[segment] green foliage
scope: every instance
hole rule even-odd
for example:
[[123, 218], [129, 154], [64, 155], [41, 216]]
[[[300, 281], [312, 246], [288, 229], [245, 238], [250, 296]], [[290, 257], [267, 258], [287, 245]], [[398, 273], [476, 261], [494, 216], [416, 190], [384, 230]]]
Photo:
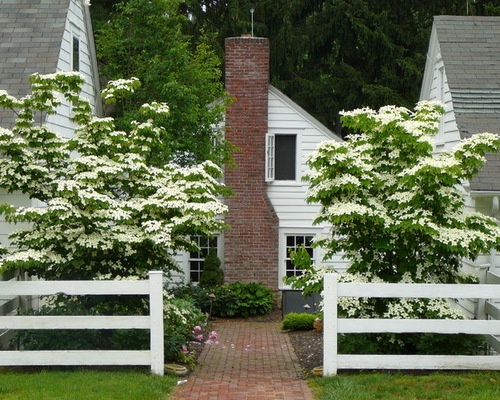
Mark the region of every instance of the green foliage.
[[254, 8], [254, 36], [270, 37], [271, 53], [271, 81], [279, 88], [328, 127], [340, 133], [341, 125], [338, 117], [341, 110], [368, 106], [376, 109], [387, 103], [410, 107], [418, 100], [432, 23], [434, 15], [500, 15], [500, 8], [495, 0], [476, 1], [452, 0], [399, 2], [396, 11], [394, 1], [344, 0], [317, 0], [313, 1], [293, 0], [236, 0], [225, 2], [187, 0], [185, 10], [195, 17], [185, 25], [196, 38], [201, 27], [204, 32], [216, 34], [219, 51], [222, 57], [225, 38], [251, 32], [249, 8]]
[[[344, 0], [316, 0], [312, 1], [294, 0], [235, 0], [229, 1], [187, 0], [179, 3], [180, 13], [192, 17], [182, 23], [183, 32], [191, 36], [194, 47], [198, 42], [209, 43], [222, 61], [224, 57], [224, 38], [237, 37], [252, 30], [250, 9], [254, 8], [253, 21], [255, 37], [269, 37], [271, 48], [271, 82], [327, 126], [340, 133], [341, 127], [339, 116], [341, 110], [367, 106], [377, 108], [385, 104], [411, 106], [418, 100], [432, 23], [434, 15], [480, 15], [500, 16], [500, 7], [497, 0], [438, 0], [431, 2], [424, 0], [398, 3], [396, 12], [394, 1]], [[100, 16], [94, 5], [90, 11], [96, 11], [93, 17], [100, 27], [113, 17], [111, 12], [106, 16]]]
[[256, 315], [261, 315], [266, 314], [272, 310], [274, 299], [274, 295], [271, 289], [266, 287], [261, 283], [243, 283], [235, 282], [235, 283], [228, 285], [230, 291], [231, 291], [238, 297], [238, 306], [235, 315], [239, 315], [245, 317]]
[[318, 318], [318, 315], [305, 313], [289, 313], [285, 315], [285, 316], [282, 322], [282, 330], [292, 331], [307, 330], [312, 330], [315, 319]]
[[168, 103], [170, 110], [168, 117], [162, 119], [161, 124], [164, 128], [159, 141], [154, 143], [154, 151], [150, 156], [150, 163], [157, 165], [174, 161], [182, 165], [190, 165], [210, 160], [221, 166], [229, 160], [229, 144], [224, 140], [222, 132], [218, 128], [226, 106], [219, 59], [201, 37], [193, 47], [190, 36], [182, 33], [182, 27], [186, 22], [186, 16], [178, 14], [179, 0], [158, 0], [152, 1], [130, 0], [116, 5], [115, 11], [110, 15], [106, 24], [101, 24], [96, 34], [96, 44], [101, 76], [108, 80], [114, 80], [133, 76], [139, 78], [142, 84], [127, 100], [108, 108], [108, 114], [114, 116], [120, 129], [129, 129], [131, 121], [137, 119], [137, 113], [143, 103], [155, 101]]
[[306, 250], [304, 246], [290, 253], [290, 258], [293, 263], [298, 269], [302, 270], [302, 274], [297, 276], [284, 277], [283, 280], [285, 284], [289, 285], [294, 289], [301, 290], [304, 297], [323, 292], [323, 275], [325, 270], [312, 264], [310, 255]]
[[172, 293], [177, 297], [184, 298], [190, 298], [194, 300], [196, 305], [203, 311], [215, 317], [247, 317], [257, 315], [264, 315], [268, 313], [272, 310], [274, 303], [274, 295], [271, 289], [266, 287], [260, 283], [237, 283], [210, 288], [205, 288], [191, 284], [185, 285], [181, 285], [172, 289]]
[[484, 337], [479, 335], [457, 334], [432, 334], [345, 334], [339, 335], [338, 344], [338, 350], [339, 354], [400, 354], [411, 355], [415, 354], [434, 355], [481, 355], [486, 351], [487, 347]]
[[221, 262], [217, 255], [216, 251], [212, 248], [208, 253], [204, 260], [203, 271], [200, 277], [199, 286], [206, 288], [210, 288], [215, 286], [219, 286], [223, 284], [224, 276], [223, 271], [220, 266]]

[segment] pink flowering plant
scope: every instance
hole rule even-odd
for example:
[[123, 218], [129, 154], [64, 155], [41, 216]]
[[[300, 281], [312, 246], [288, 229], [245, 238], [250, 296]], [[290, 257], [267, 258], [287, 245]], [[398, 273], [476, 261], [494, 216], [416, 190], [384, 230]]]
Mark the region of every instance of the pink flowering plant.
[[198, 325], [193, 328], [192, 333], [193, 340], [186, 344], [182, 346], [182, 361], [192, 367], [194, 366], [196, 360], [196, 356], [201, 349], [201, 345], [215, 345], [219, 344], [218, 340], [218, 334], [215, 330], [208, 333], [204, 332], [204, 328]]

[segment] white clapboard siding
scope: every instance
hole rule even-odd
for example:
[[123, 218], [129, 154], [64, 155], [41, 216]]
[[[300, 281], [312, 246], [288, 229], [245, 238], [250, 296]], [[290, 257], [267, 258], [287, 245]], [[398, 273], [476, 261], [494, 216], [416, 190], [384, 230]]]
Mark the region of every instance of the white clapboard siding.
[[[57, 65], [57, 71], [72, 71], [72, 51], [73, 35], [78, 36], [80, 44], [79, 71], [85, 80], [82, 90], [82, 96], [88, 100], [98, 115], [101, 111], [100, 108], [99, 83], [93, 36], [88, 7], [84, 5], [82, 1], [72, 0], [70, 2]], [[62, 105], [58, 107], [56, 114], [47, 117], [47, 122], [50, 128], [55, 129], [61, 136], [68, 138], [73, 136], [75, 125], [71, 120], [72, 109], [70, 104], [64, 100]]]
[[[317, 148], [320, 143], [331, 140], [341, 141], [341, 139], [335, 135], [327, 128], [276, 88], [269, 86], [268, 124], [268, 132], [275, 135], [284, 134], [297, 134], [297, 179], [293, 181], [280, 181], [268, 182], [267, 189], [268, 196], [279, 219], [279, 262], [278, 287], [282, 290], [291, 288], [281, 280], [285, 274], [285, 259], [287, 255], [285, 249], [285, 235], [311, 235], [315, 236], [324, 233], [325, 226], [321, 225], [316, 226], [313, 223], [320, 209], [319, 204], [309, 204], [306, 200], [309, 185], [302, 180], [308, 170], [306, 162], [308, 158]], [[330, 260], [324, 262], [334, 265], [340, 271], [347, 269], [347, 264], [339, 255]], [[315, 249], [315, 258], [318, 263], [322, 260], [323, 249]]]
[[440, 45], [437, 36], [436, 28], [433, 26], [431, 34], [425, 69], [423, 82], [420, 96], [420, 100], [435, 100], [440, 101], [444, 104], [445, 112], [442, 119], [438, 133], [435, 138], [437, 152], [453, 148], [460, 140], [460, 136], [454, 112], [451, 92], [448, 84], [448, 80], [441, 55]]
[[149, 280], [135, 281], [19, 281], [0, 282], [0, 293], [10, 296], [49, 295], [62, 293], [70, 295], [149, 295], [150, 316], [0, 316], [0, 330], [5, 329], [150, 329], [150, 351], [82, 351], [78, 350], [58, 351], [0, 351], [0, 366], [27, 365], [150, 365], [153, 373], [160, 375], [164, 374], [163, 301], [163, 273], [159, 271], [150, 271]]
[[500, 370], [500, 356], [456, 356], [388, 355], [339, 355], [337, 337], [338, 333], [433, 333], [454, 334], [463, 333], [467, 334], [500, 335], [500, 320], [432, 320], [410, 319], [338, 319], [337, 307], [339, 297], [417, 298], [455, 298], [500, 299], [500, 284], [471, 285], [435, 284], [391, 284], [369, 283], [338, 283], [338, 274], [326, 274], [324, 282], [324, 359], [323, 372], [325, 376], [336, 374], [338, 369], [483, 369]]
[[268, 125], [269, 133], [280, 134], [296, 134], [299, 141], [297, 156], [301, 158], [297, 181], [293, 182], [272, 182], [268, 184], [268, 192], [269, 198], [280, 220], [280, 227], [311, 227], [314, 219], [319, 209], [319, 205], [309, 204], [305, 201], [308, 187], [301, 179], [307, 172], [306, 160], [309, 155], [314, 152], [319, 144], [327, 140], [340, 140], [327, 128], [274, 87], [270, 86], [269, 91], [269, 107], [268, 111], [269, 119]]

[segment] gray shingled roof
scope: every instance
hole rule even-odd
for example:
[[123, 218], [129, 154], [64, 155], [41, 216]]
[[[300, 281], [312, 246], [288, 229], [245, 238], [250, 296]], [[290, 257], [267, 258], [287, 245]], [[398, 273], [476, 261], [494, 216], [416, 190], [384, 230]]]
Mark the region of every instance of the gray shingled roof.
[[[19, 97], [26, 95], [29, 91], [28, 76], [36, 72], [43, 74], [54, 73], [56, 69], [70, 0], [0, 0], [0, 89], [7, 90], [12, 96]], [[3, 127], [10, 126], [13, 121], [12, 113], [5, 111], [0, 111], [0, 122]]]
[[[500, 17], [435, 16], [434, 21], [449, 87], [451, 92], [458, 126], [462, 138], [469, 137], [474, 134], [483, 132], [500, 133]], [[500, 155], [489, 155], [486, 166], [471, 183], [471, 189], [475, 191], [500, 191]]]

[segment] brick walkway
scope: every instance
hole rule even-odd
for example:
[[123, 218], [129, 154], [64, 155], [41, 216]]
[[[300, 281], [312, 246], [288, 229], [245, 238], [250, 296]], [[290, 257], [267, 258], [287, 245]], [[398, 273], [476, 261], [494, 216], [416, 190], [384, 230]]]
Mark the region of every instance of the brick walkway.
[[312, 400], [313, 398], [305, 380], [301, 379], [301, 369], [288, 336], [280, 331], [280, 324], [273, 322], [262, 322], [230, 321], [222, 320], [214, 322], [213, 329], [219, 333], [218, 344], [205, 346], [199, 358], [197, 367], [194, 372], [187, 376], [187, 382], [176, 388], [171, 398], [178, 400], [269, 400], [274, 399], [297, 400]]

